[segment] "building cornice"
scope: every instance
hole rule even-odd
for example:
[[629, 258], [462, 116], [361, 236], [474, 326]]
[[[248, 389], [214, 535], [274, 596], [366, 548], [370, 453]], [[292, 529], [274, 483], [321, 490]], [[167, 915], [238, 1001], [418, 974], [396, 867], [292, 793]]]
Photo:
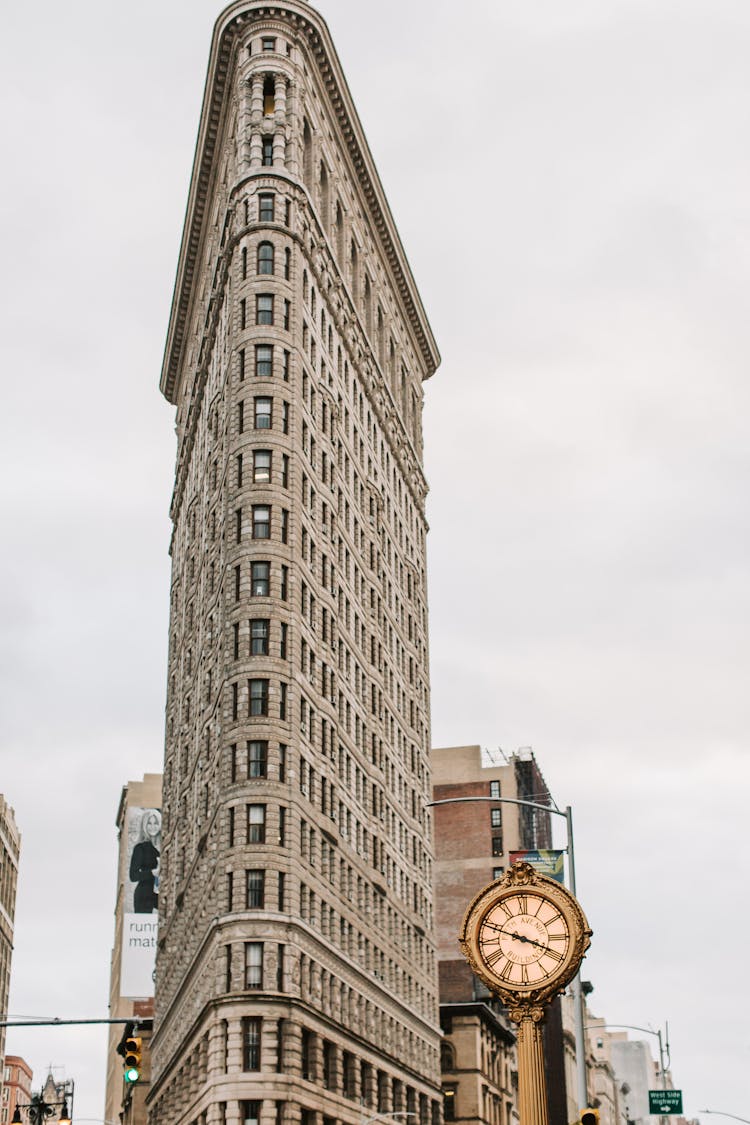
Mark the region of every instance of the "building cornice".
[[168, 330], [159, 388], [169, 401], [176, 403], [178, 378], [183, 358], [197, 265], [204, 239], [211, 182], [223, 120], [231, 103], [230, 79], [238, 37], [251, 23], [269, 19], [286, 21], [298, 35], [305, 36], [327, 93], [374, 226], [391, 269], [397, 289], [422, 356], [426, 377], [433, 374], [441, 359], [366, 140], [326, 23], [305, 0], [288, 0], [274, 5], [258, 0], [238, 0], [222, 12], [214, 28]]

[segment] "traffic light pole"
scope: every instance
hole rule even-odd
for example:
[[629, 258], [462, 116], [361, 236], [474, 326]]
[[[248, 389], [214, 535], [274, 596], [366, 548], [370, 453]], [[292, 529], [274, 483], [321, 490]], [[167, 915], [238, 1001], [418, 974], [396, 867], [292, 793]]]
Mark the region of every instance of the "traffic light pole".
[[[568, 806], [563, 810], [536, 802], [516, 798], [475, 796], [448, 798], [426, 802], [427, 808], [458, 803], [481, 802], [496, 804], [507, 803], [536, 809], [565, 818], [566, 823], [569, 882], [572, 894], [577, 897], [576, 887], [573, 836], [572, 807]], [[574, 1004], [574, 1027], [576, 1051], [576, 1065], [579, 1108], [584, 1109], [588, 1103], [583, 1006], [583, 995], [580, 970], [570, 983]]]

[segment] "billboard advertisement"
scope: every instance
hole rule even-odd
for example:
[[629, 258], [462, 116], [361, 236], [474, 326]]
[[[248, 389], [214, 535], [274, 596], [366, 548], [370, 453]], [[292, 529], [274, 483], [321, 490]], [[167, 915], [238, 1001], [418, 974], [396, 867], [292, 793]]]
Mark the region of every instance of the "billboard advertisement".
[[132, 999], [142, 999], [154, 997], [153, 979], [158, 930], [158, 896], [161, 841], [161, 809], [130, 807], [127, 812], [126, 829], [127, 835], [124, 851], [123, 906], [123, 928], [120, 979], [120, 995]]
[[528, 863], [542, 874], [564, 884], [564, 865], [563, 858], [565, 854], [563, 850], [542, 849], [540, 850], [533, 850], [515, 851], [510, 853], [510, 862], [524, 861]]

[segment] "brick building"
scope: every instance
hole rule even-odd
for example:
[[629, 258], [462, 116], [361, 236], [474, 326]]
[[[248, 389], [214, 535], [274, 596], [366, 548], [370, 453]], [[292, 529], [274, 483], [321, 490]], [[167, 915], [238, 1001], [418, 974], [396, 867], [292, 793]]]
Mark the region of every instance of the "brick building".
[[31, 1098], [31, 1085], [33, 1077], [33, 1071], [22, 1057], [11, 1055], [6, 1055], [4, 1064], [2, 1093], [0, 1097], [0, 1125], [7, 1125], [12, 1121], [17, 1107], [21, 1105], [29, 1105]]
[[[551, 814], [503, 801], [525, 800], [552, 805], [552, 799], [533, 753], [523, 750], [495, 764], [485, 764], [480, 746], [432, 749], [434, 801], [475, 797], [483, 800], [435, 807], [435, 910], [439, 965], [441, 1027], [445, 1036], [441, 1058], [445, 1119], [487, 1125], [512, 1125], [517, 1119], [517, 1075], [514, 1025], [507, 1021], [502, 1006], [471, 971], [459, 948], [458, 933], [468, 903], [478, 891], [503, 874], [513, 851], [552, 848]], [[565, 1125], [576, 1118], [569, 1067], [572, 1036], [564, 1027], [559, 998], [550, 1006], [545, 1028], [545, 1052], [551, 1125]]]
[[242, 0], [225, 9], [214, 31], [161, 384], [176, 411], [178, 450], [173, 500], [172, 574], [159, 936], [150, 1116], [154, 1124], [330, 1125], [399, 1112], [427, 1125], [440, 1116], [437, 974], [433, 934], [425, 536], [425, 483], [422, 461], [422, 383], [436, 370], [439, 356], [328, 30], [304, 0]]

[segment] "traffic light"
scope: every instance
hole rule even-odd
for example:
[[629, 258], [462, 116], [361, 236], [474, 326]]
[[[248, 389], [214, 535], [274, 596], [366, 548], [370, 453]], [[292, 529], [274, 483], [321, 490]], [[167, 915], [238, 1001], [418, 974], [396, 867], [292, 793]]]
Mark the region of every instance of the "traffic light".
[[142, 1041], [141, 1037], [135, 1036], [131, 1036], [124, 1041], [124, 1076], [125, 1082], [132, 1085], [139, 1080], [142, 1063]]
[[580, 1111], [579, 1118], [580, 1125], [599, 1125], [600, 1114], [598, 1109], [590, 1107], [588, 1107]]

